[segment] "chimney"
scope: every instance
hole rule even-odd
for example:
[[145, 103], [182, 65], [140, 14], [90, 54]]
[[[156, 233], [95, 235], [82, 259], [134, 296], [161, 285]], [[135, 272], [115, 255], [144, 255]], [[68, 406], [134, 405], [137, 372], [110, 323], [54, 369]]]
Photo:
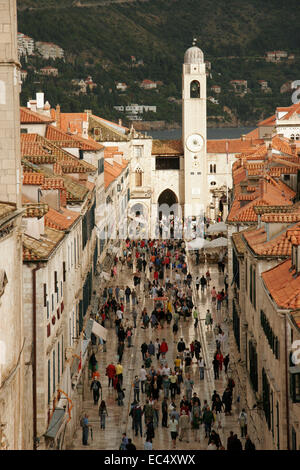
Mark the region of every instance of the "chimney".
[[56, 109], [56, 124], [57, 128], [61, 129], [61, 113], [60, 106], [61, 105], [57, 104]]
[[36, 96], [37, 108], [39, 110], [43, 110], [44, 106], [44, 93], [42, 92], [38, 92], [37, 94], [36, 92]]
[[241, 135], [241, 140], [244, 141], [246, 140], [246, 135], [244, 134]]
[[65, 189], [61, 189], [60, 192], [60, 207], [62, 207], [66, 208], [67, 206], [67, 194]]
[[119, 119], [118, 122], [119, 125], [122, 126], [122, 119]]
[[35, 100], [30, 100], [28, 104], [27, 105], [29, 109], [35, 112], [37, 111], [37, 101]]

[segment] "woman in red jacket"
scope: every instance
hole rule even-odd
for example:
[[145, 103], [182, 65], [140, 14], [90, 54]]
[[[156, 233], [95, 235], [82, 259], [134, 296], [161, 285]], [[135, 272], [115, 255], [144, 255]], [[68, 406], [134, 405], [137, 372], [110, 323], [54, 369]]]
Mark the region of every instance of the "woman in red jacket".
[[168, 346], [164, 338], [163, 339], [163, 340], [160, 346], [160, 353], [162, 354], [166, 354], [168, 350]]

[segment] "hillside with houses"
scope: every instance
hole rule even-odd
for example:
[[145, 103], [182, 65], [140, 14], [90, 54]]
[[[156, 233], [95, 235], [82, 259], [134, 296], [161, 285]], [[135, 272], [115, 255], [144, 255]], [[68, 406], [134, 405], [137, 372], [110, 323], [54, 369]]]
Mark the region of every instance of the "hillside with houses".
[[[208, 92], [207, 112], [209, 126], [216, 127], [251, 125], [270, 114], [275, 105], [287, 106], [291, 104], [292, 85], [300, 76], [300, 64], [299, 31], [290, 25], [281, 2], [265, 2], [251, 1], [244, 5], [234, 0], [229, 1], [229, 9], [219, 0], [213, 3], [191, 0], [181, 2], [174, 0], [144, 2], [140, 1], [118, 4], [102, 5], [95, 1], [67, 2], [61, 3], [55, 0], [45, 3], [29, 0], [19, 3], [18, 17], [20, 32], [18, 36], [19, 53], [22, 66], [22, 91], [21, 98], [23, 106], [40, 89], [46, 92], [51, 103], [59, 103], [72, 113], [84, 108], [90, 109], [110, 119], [122, 119], [127, 125], [132, 121], [161, 121], [169, 124], [181, 122], [181, 72], [184, 50], [193, 40], [191, 30], [205, 54]], [[234, 11], [238, 6], [239, 14], [235, 16]], [[247, 35], [244, 29], [247, 17]], [[294, 8], [296, 17], [299, 9]]]

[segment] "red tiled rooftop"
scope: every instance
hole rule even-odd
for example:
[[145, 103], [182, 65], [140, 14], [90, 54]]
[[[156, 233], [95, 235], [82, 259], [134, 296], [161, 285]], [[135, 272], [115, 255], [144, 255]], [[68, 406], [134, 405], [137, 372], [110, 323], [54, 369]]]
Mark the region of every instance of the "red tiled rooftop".
[[50, 208], [46, 215], [45, 216], [45, 223], [48, 227], [53, 228], [59, 230], [65, 230], [69, 228], [80, 216], [80, 214], [70, 210], [64, 209], [62, 208], [59, 212], [51, 208]]
[[44, 175], [39, 173], [32, 173], [24, 172], [23, 175], [23, 185], [41, 185], [44, 183], [44, 179], [45, 179]]
[[300, 309], [300, 276], [295, 277], [293, 276], [294, 272], [290, 271], [291, 265], [291, 261], [290, 259], [269, 270], [262, 273], [263, 280], [270, 294], [276, 303], [278, 307], [286, 309]]
[[23, 124], [46, 124], [54, 121], [52, 118], [45, 115], [42, 115], [27, 108], [21, 106], [20, 111], [20, 123]]

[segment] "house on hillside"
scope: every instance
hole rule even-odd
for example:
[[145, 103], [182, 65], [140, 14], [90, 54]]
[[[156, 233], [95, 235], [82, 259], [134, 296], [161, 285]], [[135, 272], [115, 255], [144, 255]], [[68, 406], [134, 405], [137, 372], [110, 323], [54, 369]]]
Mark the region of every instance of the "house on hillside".
[[141, 82], [140, 87], [146, 90], [155, 89], [157, 88], [157, 83], [153, 81], [148, 79], [145, 79]]
[[58, 75], [58, 69], [54, 67], [50, 66], [47, 66], [40, 69], [40, 74], [46, 76], [53, 76], [57, 77]]
[[217, 94], [220, 94], [221, 92], [221, 87], [218, 85], [212, 85], [211, 87], [211, 91]]
[[243, 94], [247, 93], [247, 80], [232, 80], [228, 83], [234, 88], [235, 93], [243, 93]]
[[116, 89], [119, 91], [125, 92], [126, 91], [128, 87], [126, 83], [118, 82], [116, 85]]

